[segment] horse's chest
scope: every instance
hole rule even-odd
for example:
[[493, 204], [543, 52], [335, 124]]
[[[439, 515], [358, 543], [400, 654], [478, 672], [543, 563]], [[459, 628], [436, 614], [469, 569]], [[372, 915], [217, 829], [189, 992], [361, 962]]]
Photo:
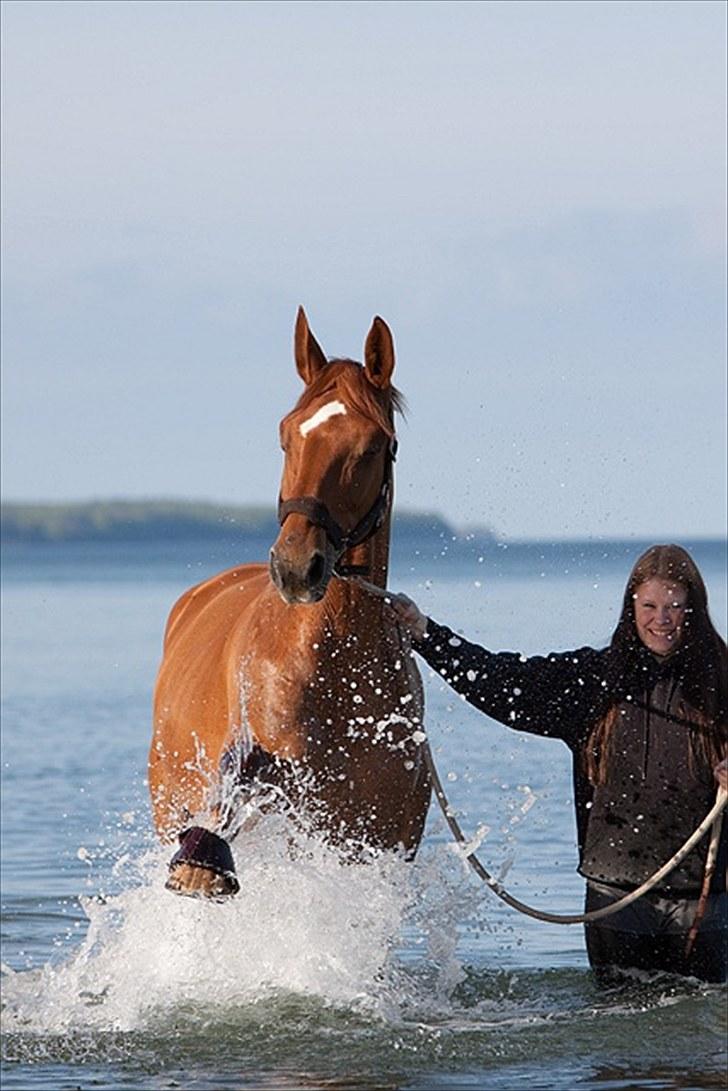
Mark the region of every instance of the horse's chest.
[[421, 725], [421, 694], [418, 677], [411, 662], [403, 656], [375, 651], [367, 655], [347, 655], [340, 649], [327, 650], [314, 647], [306, 649], [282, 662], [261, 660], [241, 672], [241, 685], [247, 692], [241, 703], [248, 708], [251, 729], [262, 745], [289, 756], [328, 766], [348, 765], [364, 752], [376, 751], [384, 761], [388, 754], [404, 755], [413, 734]]
[[301, 793], [301, 806], [311, 811], [337, 837], [387, 848], [402, 844], [410, 851], [420, 838], [429, 799], [429, 784], [422, 751], [423, 699], [421, 681], [412, 657], [385, 639], [364, 641], [344, 635], [328, 641], [312, 634], [290, 634], [269, 654], [249, 651], [240, 657], [237, 679], [240, 690], [241, 723], [245, 724], [250, 740], [283, 762], [276, 767], [289, 800]]

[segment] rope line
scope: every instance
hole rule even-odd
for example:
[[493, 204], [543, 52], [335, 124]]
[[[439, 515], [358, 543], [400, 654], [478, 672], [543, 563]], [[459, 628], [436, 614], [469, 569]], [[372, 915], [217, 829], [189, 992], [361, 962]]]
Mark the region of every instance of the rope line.
[[[469, 865], [495, 895], [512, 908], [525, 915], [546, 922], [565, 925], [587, 923], [607, 917], [621, 910], [648, 892], [680, 864], [711, 828], [715, 826], [713, 840], [717, 844], [723, 812], [728, 802], [728, 793], [718, 787], [715, 803], [700, 824], [685, 842], [666, 863], [636, 889], [606, 907], [579, 914], [558, 914], [540, 910], [521, 901], [512, 895], [491, 875], [478, 858], [474, 850], [463, 854]], [[423, 744], [425, 759], [432, 782], [434, 792], [446, 821], [456, 841], [462, 846], [468, 843], [447, 799], [435, 765], [429, 743], [425, 740]]]

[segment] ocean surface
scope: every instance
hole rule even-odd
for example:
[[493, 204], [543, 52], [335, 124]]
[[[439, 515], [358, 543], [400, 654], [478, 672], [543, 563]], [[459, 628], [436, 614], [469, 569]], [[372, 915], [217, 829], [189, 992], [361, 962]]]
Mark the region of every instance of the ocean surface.
[[[3, 565], [2, 935], [3, 1089], [92, 1089], [375, 1089], [608, 1091], [725, 1087], [726, 990], [656, 974], [607, 989], [597, 987], [588, 969], [581, 928], [543, 924], [516, 914], [494, 898], [464, 866], [434, 805], [415, 864], [388, 857], [362, 868], [344, 867], [327, 847], [300, 832], [301, 851], [291, 853], [287, 824], [273, 815], [234, 845], [243, 891], [222, 907], [174, 897], [163, 889], [168, 855], [152, 835], [145, 779], [151, 696], [166, 615], [181, 590], [231, 563], [266, 556], [267, 542], [8, 546]], [[569, 754], [562, 744], [509, 732], [468, 707], [425, 669], [428, 730], [452, 805], [467, 833], [480, 839], [481, 858], [521, 899], [555, 911], [579, 912], [584, 888], [577, 874]], [[396, 551], [390, 584], [414, 597], [424, 610], [490, 647], [533, 653], [607, 642], [618, 617], [625, 580], [639, 549], [635, 543], [454, 549], [447, 544], [422, 550], [407, 542]], [[704, 542], [692, 548], [708, 585], [714, 622], [726, 634], [726, 550]]]

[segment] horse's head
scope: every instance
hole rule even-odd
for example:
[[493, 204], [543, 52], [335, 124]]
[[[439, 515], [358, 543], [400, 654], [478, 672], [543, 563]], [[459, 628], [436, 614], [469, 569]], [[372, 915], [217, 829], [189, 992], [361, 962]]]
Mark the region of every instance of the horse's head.
[[306, 388], [294, 409], [283, 418], [280, 427], [281, 445], [285, 455], [279, 502], [280, 533], [271, 551], [270, 574], [283, 599], [289, 603], [315, 603], [323, 597], [337, 561], [350, 549], [372, 536], [383, 523], [391, 502], [391, 465], [395, 451], [393, 413], [401, 401], [390, 380], [394, 367], [394, 348], [391, 332], [382, 318], [375, 318], [365, 342], [364, 365], [348, 360], [327, 360], [309, 328], [303, 308], [299, 309], [295, 333], [295, 361]]

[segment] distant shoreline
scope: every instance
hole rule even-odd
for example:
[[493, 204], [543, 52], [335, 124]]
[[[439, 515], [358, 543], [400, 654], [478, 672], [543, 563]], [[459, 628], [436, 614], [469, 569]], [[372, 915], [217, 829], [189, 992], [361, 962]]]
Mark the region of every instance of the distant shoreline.
[[[278, 525], [274, 509], [258, 505], [228, 505], [205, 502], [166, 500], [101, 500], [82, 502], [56, 503], [5, 502], [0, 509], [0, 538], [3, 543], [18, 542], [141, 542], [174, 540], [226, 540], [238, 536], [276, 537]], [[394, 524], [398, 533], [440, 539], [457, 537], [456, 532], [439, 514], [423, 512], [395, 513]], [[495, 539], [490, 530], [478, 531], [478, 538]]]
[[[51, 503], [5, 502], [0, 509], [0, 539], [3, 544], [136, 543], [199, 541], [228, 542], [239, 537], [274, 539], [279, 530], [275, 513], [270, 507], [259, 505], [228, 505], [209, 502], [170, 500], [100, 500], [96, 501]], [[650, 540], [615, 536], [551, 539], [501, 539], [488, 527], [455, 528], [437, 512], [395, 511], [393, 522], [393, 537], [397, 540], [419, 541], [425, 544], [448, 543], [473, 550], [478, 548], [495, 549], [571, 546], [581, 546], [589, 550], [620, 544], [636, 549], [668, 538], [658, 535]], [[682, 544], [713, 548], [726, 548], [726, 539], [718, 536], [686, 537], [677, 538]]]

